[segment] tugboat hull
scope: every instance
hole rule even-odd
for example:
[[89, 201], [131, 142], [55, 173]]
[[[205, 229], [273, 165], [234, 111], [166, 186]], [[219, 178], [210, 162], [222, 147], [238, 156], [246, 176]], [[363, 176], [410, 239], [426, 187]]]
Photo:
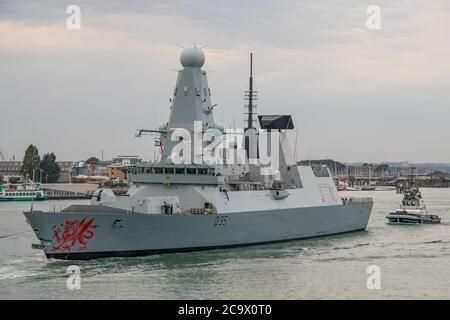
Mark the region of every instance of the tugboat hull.
[[386, 218], [388, 219], [388, 223], [391, 224], [439, 224], [441, 220], [438, 216], [432, 215], [419, 214], [403, 213], [390, 213]]
[[366, 229], [373, 203], [366, 202], [342, 205], [250, 212], [240, 212], [224, 214], [176, 215], [113, 213], [33, 212], [24, 212], [24, 214], [41, 243], [34, 246], [43, 250], [48, 258], [72, 260], [85, 260], [104, 257], [138, 256], [161, 253], [194, 251], [254, 245], [352, 232]]

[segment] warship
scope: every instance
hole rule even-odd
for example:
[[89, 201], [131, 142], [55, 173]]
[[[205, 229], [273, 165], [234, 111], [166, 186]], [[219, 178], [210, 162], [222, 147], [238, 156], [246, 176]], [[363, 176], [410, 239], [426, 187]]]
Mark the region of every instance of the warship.
[[117, 195], [110, 189], [97, 189], [88, 205], [73, 205], [56, 212], [47, 212], [30, 209], [24, 215], [39, 241], [31, 247], [44, 251], [47, 258], [82, 260], [105, 257], [137, 256], [162, 253], [195, 251], [263, 244], [366, 230], [373, 204], [371, 198], [340, 198], [328, 167], [298, 166], [286, 134], [295, 127], [291, 115], [256, 115], [256, 92], [253, 87], [252, 54], [250, 65], [249, 89], [245, 92], [246, 106], [245, 129], [226, 130], [214, 120], [214, 109], [218, 104], [211, 104], [211, 92], [207, 79], [207, 72], [203, 70], [205, 56], [201, 48], [189, 47], [182, 50], [180, 58], [181, 65], [171, 101], [169, 120], [155, 130], [139, 130], [138, 134], [154, 134], [161, 153], [158, 161], [138, 163], [126, 172], [131, 185], [126, 193]]

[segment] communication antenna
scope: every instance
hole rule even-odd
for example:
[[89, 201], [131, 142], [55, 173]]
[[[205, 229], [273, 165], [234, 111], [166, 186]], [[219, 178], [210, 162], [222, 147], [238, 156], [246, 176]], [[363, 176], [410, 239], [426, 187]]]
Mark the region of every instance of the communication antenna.
[[311, 165], [311, 148], [309, 148], [308, 164], [310, 167]]
[[249, 90], [245, 92], [245, 98], [248, 102], [249, 103], [245, 106], [248, 110], [247, 115], [247, 125], [246, 130], [253, 128], [253, 122], [254, 110], [257, 106], [253, 104], [254, 100], [257, 100], [257, 91], [253, 91], [253, 53], [251, 53], [250, 56], [250, 69], [249, 86]]
[[298, 133], [298, 128], [296, 131], [295, 143], [294, 154], [294, 159], [297, 163], [296, 153], [297, 151], [297, 147]]

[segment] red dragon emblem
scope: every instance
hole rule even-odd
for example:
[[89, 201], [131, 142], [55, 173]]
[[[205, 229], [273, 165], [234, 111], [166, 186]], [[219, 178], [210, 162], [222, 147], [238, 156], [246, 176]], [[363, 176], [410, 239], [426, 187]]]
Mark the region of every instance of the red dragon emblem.
[[58, 244], [52, 247], [51, 251], [71, 251], [73, 247], [77, 245], [77, 242], [79, 247], [78, 251], [82, 251], [86, 248], [88, 240], [94, 236], [94, 230], [99, 226], [93, 224], [94, 218], [87, 220], [85, 217], [81, 220], [67, 220], [63, 223], [65, 224], [61, 224], [57, 227], [55, 224], [52, 228], [54, 234], [53, 238]]

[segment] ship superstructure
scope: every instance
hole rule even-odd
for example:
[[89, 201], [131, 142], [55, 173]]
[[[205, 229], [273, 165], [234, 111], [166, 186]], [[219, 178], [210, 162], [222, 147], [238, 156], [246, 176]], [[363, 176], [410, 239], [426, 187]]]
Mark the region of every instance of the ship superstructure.
[[213, 249], [290, 240], [364, 230], [368, 224], [373, 201], [369, 198], [341, 199], [328, 169], [324, 167], [316, 171], [308, 166], [298, 166], [285, 133], [295, 127], [291, 115], [258, 115], [260, 130], [254, 124], [253, 102], [254, 94], [252, 73], [248, 92], [251, 96], [247, 127], [241, 130], [225, 130], [215, 122], [211, 93], [203, 66], [206, 57], [200, 48], [185, 48], [179, 57], [183, 67], [179, 72], [171, 103], [169, 120], [156, 130], [139, 130], [158, 134], [157, 141], [161, 149], [161, 157], [159, 161], [138, 164], [128, 175], [131, 184], [127, 194], [117, 195], [108, 189], [96, 190], [90, 205], [73, 205], [59, 212], [30, 211], [24, 213], [40, 242], [33, 247], [44, 250], [47, 257], [66, 259], [86, 259], [110, 256], [134, 256], [156, 253]]

